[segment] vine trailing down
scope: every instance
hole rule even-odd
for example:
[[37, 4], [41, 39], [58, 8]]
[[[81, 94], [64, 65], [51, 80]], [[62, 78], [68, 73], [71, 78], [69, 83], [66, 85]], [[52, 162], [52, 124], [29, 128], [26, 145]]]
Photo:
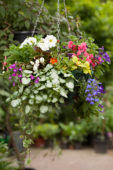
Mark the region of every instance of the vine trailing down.
[[[102, 84], [97, 80], [102, 73], [110, 62], [109, 55], [104, 51], [104, 47], [100, 48], [95, 44], [91, 38], [87, 38], [72, 36], [71, 35], [68, 37], [69, 41], [65, 42], [60, 42], [60, 40], [57, 40], [55, 36], [51, 35], [47, 35], [44, 39], [41, 35], [37, 35], [39, 36], [29, 37], [23, 41], [24, 42], [18, 46], [13, 44], [5, 53], [5, 55], [7, 58], [4, 62], [7, 71], [4, 71], [3, 76], [7, 76], [12, 86], [13, 93], [8, 97], [7, 102], [10, 102], [12, 108], [16, 108], [22, 110], [20, 116], [29, 117], [34, 117], [44, 115], [48, 115], [45, 113], [50, 113], [54, 110], [58, 110], [60, 105], [65, 102], [65, 99], [68, 98], [69, 94], [74, 93], [77, 86], [78, 91], [78, 95], [85, 103], [90, 105], [91, 107], [95, 106], [97, 110], [103, 110], [101, 100], [103, 92]], [[82, 84], [82, 94], [80, 88]], [[57, 51], [57, 47], [59, 47], [59, 51]], [[79, 73], [78, 78], [76, 75]]]

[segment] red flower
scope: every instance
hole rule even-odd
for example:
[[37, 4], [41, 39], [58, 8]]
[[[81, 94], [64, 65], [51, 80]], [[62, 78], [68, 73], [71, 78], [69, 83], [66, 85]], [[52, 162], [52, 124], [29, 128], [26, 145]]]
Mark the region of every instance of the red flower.
[[56, 58], [51, 58], [50, 61], [51, 64], [54, 64], [58, 62]]

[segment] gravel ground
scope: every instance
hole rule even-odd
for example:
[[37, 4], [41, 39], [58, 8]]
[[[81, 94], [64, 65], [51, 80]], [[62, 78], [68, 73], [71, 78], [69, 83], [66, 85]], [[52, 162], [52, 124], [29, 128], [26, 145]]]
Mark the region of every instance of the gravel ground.
[[51, 151], [53, 150], [40, 149], [40, 150], [32, 147], [30, 155], [31, 161], [31, 164], [28, 166], [34, 168], [37, 170], [113, 170], [113, 150], [108, 152], [107, 154], [98, 154], [94, 152], [95, 151], [91, 149], [73, 150], [62, 150], [64, 151], [56, 150]]

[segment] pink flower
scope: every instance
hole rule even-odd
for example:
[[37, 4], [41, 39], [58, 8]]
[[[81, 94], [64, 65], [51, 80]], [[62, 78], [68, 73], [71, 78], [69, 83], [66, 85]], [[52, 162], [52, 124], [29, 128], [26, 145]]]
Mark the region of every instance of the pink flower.
[[12, 76], [15, 77], [16, 77], [16, 73], [13, 73]]
[[102, 61], [101, 57], [98, 57], [98, 61], [101, 62]]
[[72, 45], [72, 51], [76, 50], [76, 45]]
[[92, 62], [92, 59], [91, 61], [90, 56], [88, 56], [86, 60], [87, 61], [90, 63]]
[[85, 57], [90, 55], [85, 51], [84, 54]]
[[14, 87], [16, 85], [14, 81], [13, 84]]
[[19, 68], [19, 71], [22, 71], [22, 68]]
[[15, 72], [19, 71], [15, 68], [14, 70], [13, 68], [13, 72], [17, 73]]
[[81, 50], [77, 51], [77, 56], [81, 55], [81, 51], [79, 51]]
[[88, 55], [90, 56], [90, 59], [93, 59], [94, 58], [93, 54]]
[[11, 80], [12, 76], [9, 76], [9, 80]]
[[78, 46], [78, 50], [82, 50], [80, 51], [85, 52], [87, 50], [87, 46], [86, 48], [87, 44], [84, 42], [82, 43], [80, 43], [82, 44]]
[[31, 73], [30, 79], [31, 77], [31, 80], [34, 80], [35, 78]]
[[74, 41], [69, 41], [68, 46], [68, 48], [72, 48], [73, 42]]
[[22, 74], [20, 74], [19, 73], [18, 78], [22, 78]]

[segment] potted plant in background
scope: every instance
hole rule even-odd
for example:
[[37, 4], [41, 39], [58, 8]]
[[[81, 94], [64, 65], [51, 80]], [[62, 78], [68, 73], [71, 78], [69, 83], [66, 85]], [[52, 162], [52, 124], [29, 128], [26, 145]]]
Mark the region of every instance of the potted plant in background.
[[61, 123], [60, 122], [60, 126], [63, 131], [63, 135], [67, 137], [69, 145], [69, 148], [76, 149], [80, 149], [81, 147], [82, 142], [85, 140], [85, 137], [87, 133], [86, 126], [87, 125], [83, 123], [85, 122], [78, 124], [76, 122], [76, 124], [73, 122], [68, 122], [70, 123], [66, 125]]
[[89, 122], [88, 127], [89, 125], [89, 130], [90, 134], [93, 134], [93, 144], [94, 150], [98, 153], [106, 153], [108, 149], [108, 145], [107, 141], [108, 141], [106, 134], [106, 127], [107, 129], [106, 124], [106, 122], [104, 118], [105, 117], [100, 114], [100, 116], [96, 117], [97, 116], [92, 116]]
[[56, 139], [59, 132], [59, 128], [58, 125], [47, 123], [43, 123], [45, 124], [41, 124], [34, 127], [34, 131], [33, 134], [35, 135], [33, 135], [35, 139], [35, 142], [36, 146], [40, 147], [44, 146], [43, 147], [45, 146], [46, 147], [51, 147], [52, 149], [54, 142], [55, 144], [55, 137]]

